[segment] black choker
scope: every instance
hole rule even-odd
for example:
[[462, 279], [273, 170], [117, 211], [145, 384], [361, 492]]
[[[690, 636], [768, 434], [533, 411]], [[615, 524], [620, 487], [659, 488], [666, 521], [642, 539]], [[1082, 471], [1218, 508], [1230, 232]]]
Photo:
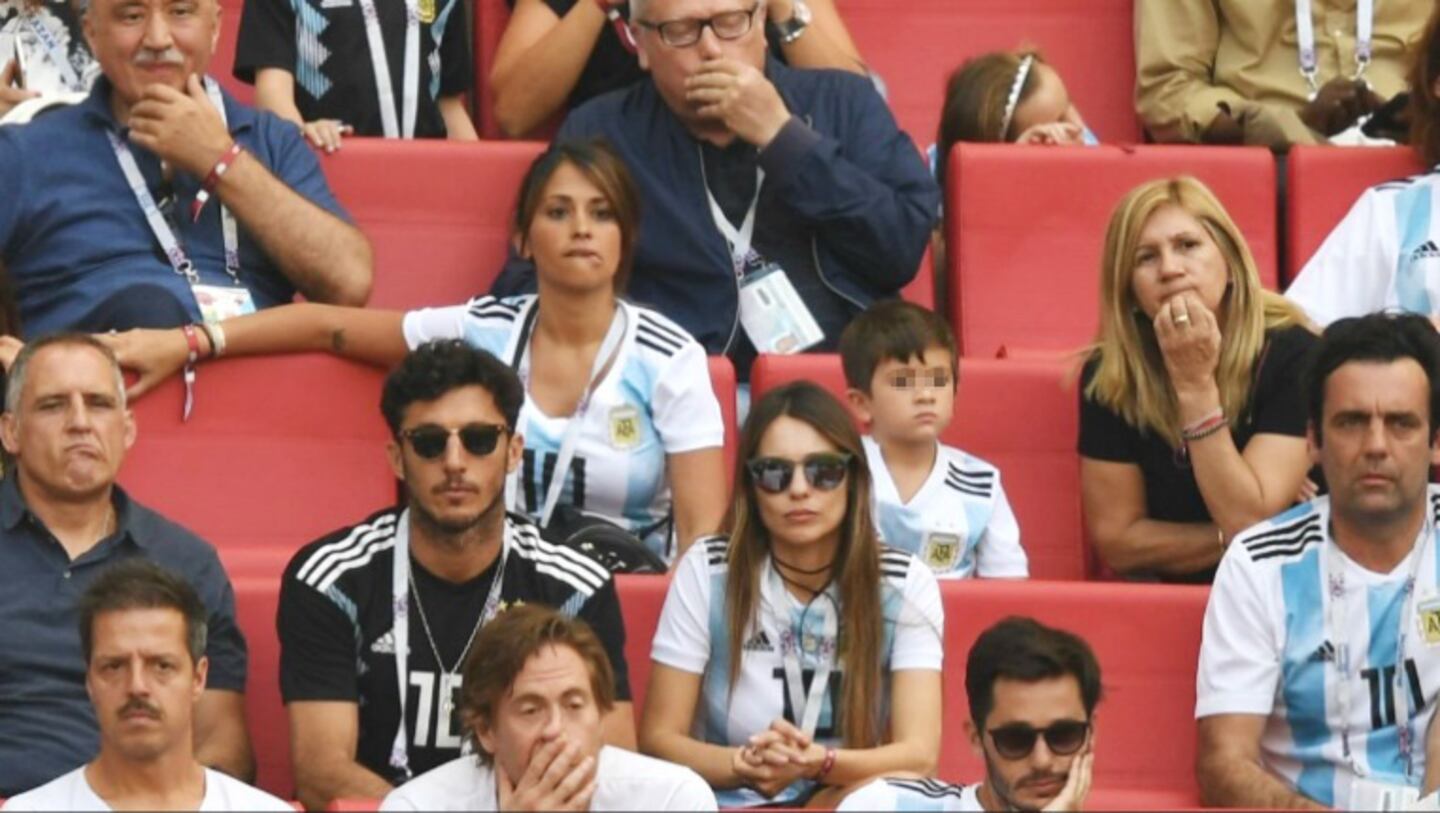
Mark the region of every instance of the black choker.
[[778, 564], [796, 573], [803, 575], [817, 575], [825, 572], [833, 568], [833, 561], [813, 570], [803, 569], [784, 561], [772, 552], [771, 555], [773, 560]]

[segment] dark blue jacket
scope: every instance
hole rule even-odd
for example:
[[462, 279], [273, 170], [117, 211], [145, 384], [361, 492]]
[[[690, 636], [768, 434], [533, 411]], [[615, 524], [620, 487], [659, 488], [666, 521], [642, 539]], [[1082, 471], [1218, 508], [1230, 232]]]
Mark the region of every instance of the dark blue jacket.
[[[822, 283], [838, 296], [807, 303], [827, 336], [823, 348], [831, 348], [848, 319], [877, 299], [894, 296], [916, 273], [939, 209], [940, 192], [912, 140], [898, 128], [889, 110], [868, 79], [843, 71], [790, 69], [770, 58], [766, 71], [795, 117], [758, 157], [766, 174], [757, 219], [784, 218], [810, 234]], [[593, 99], [570, 113], [556, 140], [603, 136], [619, 151], [640, 187], [643, 203], [641, 228], [628, 298], [660, 311], [683, 326], [714, 355], [725, 351], [738, 324], [738, 290], [726, 241], [714, 224], [702, 180], [700, 145], [662, 100], [652, 81], [647, 80]], [[492, 291], [500, 296], [534, 289], [532, 265], [512, 255]]]

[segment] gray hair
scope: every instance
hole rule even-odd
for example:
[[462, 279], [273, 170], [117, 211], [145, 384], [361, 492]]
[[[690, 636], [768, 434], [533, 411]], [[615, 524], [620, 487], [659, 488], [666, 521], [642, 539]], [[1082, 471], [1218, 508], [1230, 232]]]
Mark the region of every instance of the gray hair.
[[96, 351], [105, 358], [112, 370], [118, 395], [118, 404], [123, 409], [126, 405], [126, 390], [122, 369], [114, 352], [107, 344], [88, 334], [75, 332], [62, 332], [47, 335], [35, 341], [27, 343], [17, 355], [7, 374], [5, 393], [5, 411], [14, 415], [19, 413], [20, 401], [31, 360], [39, 351], [52, 346], [74, 346], [87, 347]]

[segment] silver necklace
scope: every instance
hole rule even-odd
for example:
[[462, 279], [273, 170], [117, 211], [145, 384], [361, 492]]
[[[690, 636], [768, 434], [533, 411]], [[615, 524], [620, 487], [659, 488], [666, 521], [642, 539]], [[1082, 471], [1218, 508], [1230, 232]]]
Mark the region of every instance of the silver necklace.
[[[463, 664], [477, 633], [484, 624], [486, 612], [483, 606], [477, 617], [475, 624], [464, 648], [453, 666], [447, 670], [441, 657], [426, 616], [412, 570], [408, 575], [410, 589], [414, 599], [422, 627], [438, 667], [448, 675], [457, 676], [460, 668]], [[448, 721], [453, 711], [454, 702], [452, 693], [442, 692], [441, 703], [441, 721]], [[497, 572], [496, 579], [501, 576]]]

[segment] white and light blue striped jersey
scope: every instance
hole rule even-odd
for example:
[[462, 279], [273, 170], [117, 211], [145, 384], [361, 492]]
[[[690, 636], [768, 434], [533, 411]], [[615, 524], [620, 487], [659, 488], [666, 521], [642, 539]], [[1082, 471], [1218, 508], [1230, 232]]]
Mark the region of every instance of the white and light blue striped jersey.
[[954, 785], [935, 779], [912, 779], [880, 778], [849, 794], [836, 808], [837, 813], [852, 811], [879, 811], [885, 813], [907, 813], [911, 811], [946, 813], [966, 813], [985, 810], [978, 796], [980, 785]]
[[[725, 595], [728, 572], [728, 541], [723, 536], [699, 539], [682, 558], [670, 586], [653, 643], [652, 661], [703, 677], [701, 696], [694, 716], [692, 736], [709, 744], [743, 746], [751, 735], [766, 730], [778, 718], [798, 724], [790, 705], [780, 645], [785, 635], [808, 643], [799, 653], [803, 681], [812, 680], [820, 653], [836, 651], [836, 642], [825, 637], [820, 613], [810, 610], [787, 591], [777, 600], [770, 589], [762, 589], [756, 620], [741, 637], [741, 667], [732, 692], [729, 677], [730, 648], [733, 643], [728, 624]], [[899, 549], [883, 547], [881, 557], [884, 643], [881, 649], [887, 688], [890, 674], [898, 670], [941, 670], [944, 615], [937, 580], [921, 562]], [[802, 804], [815, 787], [813, 781], [799, 780], [768, 799], [749, 787], [717, 791], [720, 808]], [[816, 742], [839, 748], [844, 738], [836, 723], [836, 706], [841, 696], [841, 669], [837, 666], [831, 674], [814, 737]], [[876, 701], [888, 718], [889, 691]], [[769, 588], [764, 575], [770, 565], [762, 566], [761, 587]]]
[[1029, 561], [1020, 543], [1020, 531], [1004, 491], [999, 470], [987, 462], [950, 446], [939, 443], [935, 463], [927, 479], [907, 503], [902, 501], [878, 443], [866, 435], [863, 442], [873, 486], [874, 521], [884, 542], [918, 556], [940, 578], [1027, 578]]
[[[562, 503], [614, 522], [641, 536], [650, 548], [668, 562], [672, 557], [671, 493], [667, 477], [667, 455], [723, 446], [724, 428], [719, 403], [712, 388], [705, 351], [689, 334], [659, 313], [621, 301], [627, 324], [618, 355], [591, 398], [560, 497]], [[413, 311], [404, 318], [405, 339], [411, 348], [435, 339], [461, 338], [511, 364], [516, 357], [522, 327], [538, 300], [533, 294], [502, 299], [486, 296], [475, 298], [466, 305]], [[570, 417], [544, 415], [527, 392], [517, 429], [524, 435], [525, 455], [510, 491], [513, 509], [536, 519], [541, 513]]]
[[1394, 308], [1426, 315], [1440, 315], [1440, 167], [1431, 172], [1375, 186], [1365, 191], [1308, 262], [1285, 294], [1322, 326], [1341, 318]]
[[[1197, 719], [1226, 713], [1267, 716], [1260, 747], [1265, 763], [1307, 797], [1327, 806], [1350, 807], [1357, 773], [1375, 782], [1418, 787], [1424, 770], [1423, 744], [1440, 681], [1440, 540], [1434, 539], [1440, 510], [1440, 486], [1429, 486], [1426, 523], [1409, 555], [1391, 573], [1376, 573], [1358, 565], [1341, 551], [1330, 536], [1330, 498], [1321, 496], [1237, 535], [1219, 566], [1206, 611], [1197, 682]], [[1410, 717], [1416, 745], [1414, 772], [1406, 776], [1397, 721]], [[1346, 758], [1343, 732], [1348, 721], [1350, 757]], [[1406, 583], [1415, 576], [1414, 597], [1407, 597]]]

